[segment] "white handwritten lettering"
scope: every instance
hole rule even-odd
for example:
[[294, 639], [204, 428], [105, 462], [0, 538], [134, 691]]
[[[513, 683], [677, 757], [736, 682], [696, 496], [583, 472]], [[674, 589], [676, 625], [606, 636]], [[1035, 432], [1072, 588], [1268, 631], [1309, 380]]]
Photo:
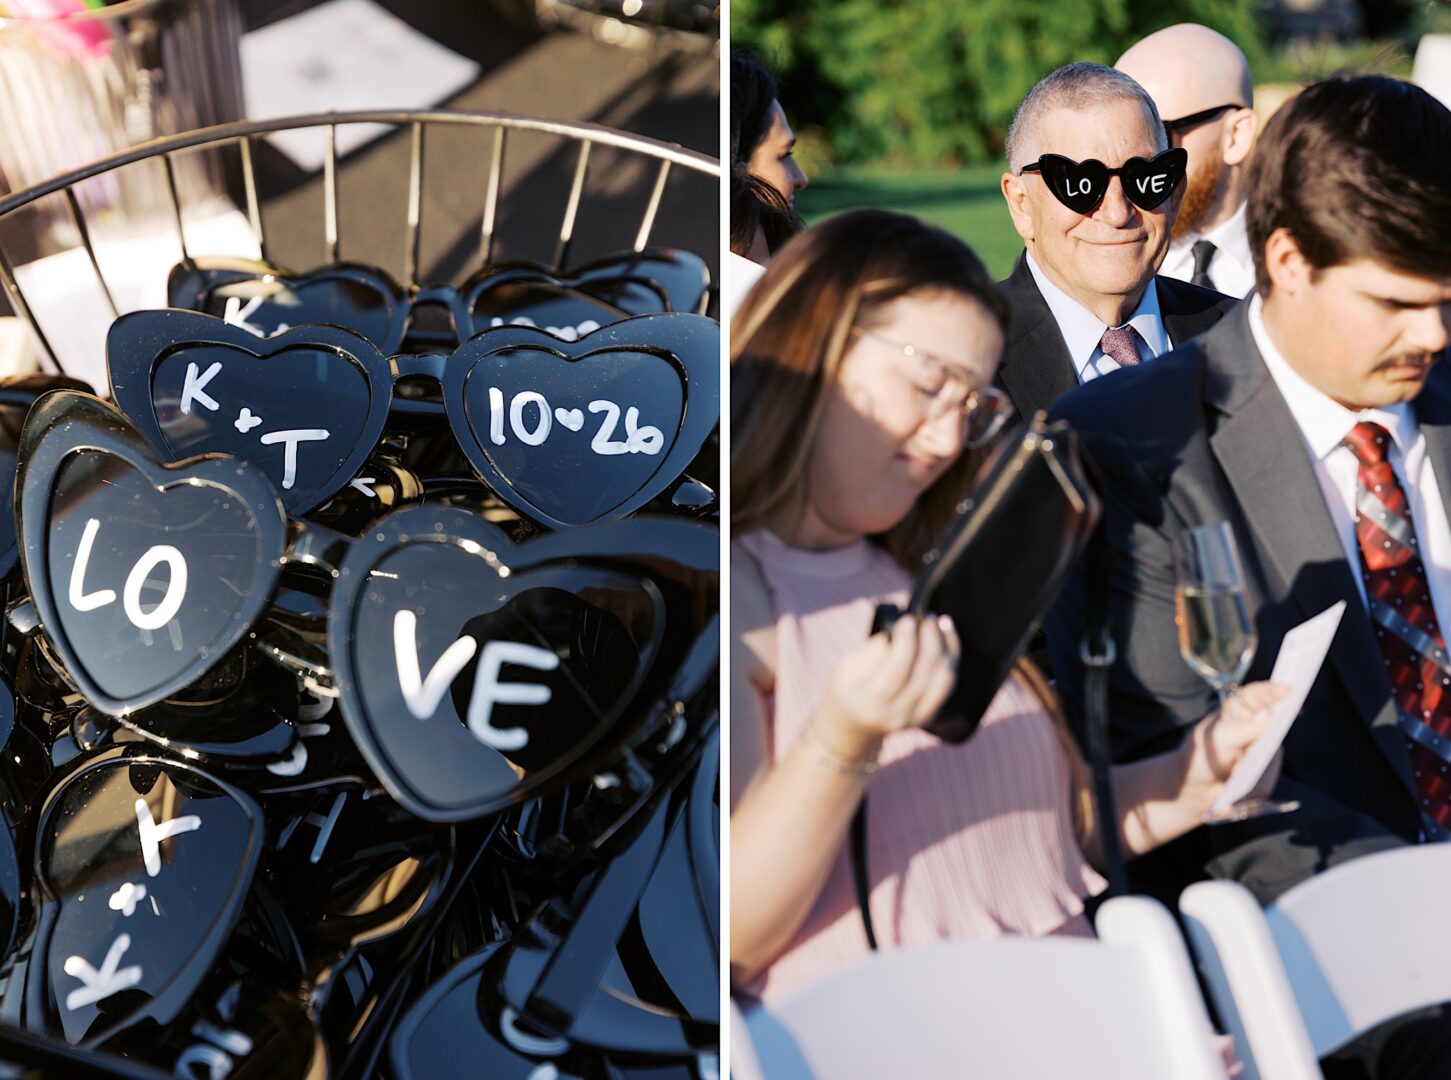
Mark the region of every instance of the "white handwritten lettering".
[[162, 841], [184, 833], [200, 829], [202, 822], [198, 815], [183, 815], [158, 825], [153, 819], [149, 805], [145, 799], [137, 798], [135, 805], [144, 864], [149, 876], [155, 878], [160, 872], [161, 866], [160, 845]]
[[138, 964], [119, 969], [121, 958], [130, 946], [131, 940], [128, 934], [122, 933], [114, 941], [99, 970], [93, 967], [81, 956], [71, 956], [64, 961], [63, 970], [69, 975], [79, 980], [84, 985], [69, 992], [65, 999], [65, 1007], [72, 1011], [95, 1003], [140, 983], [143, 976], [142, 969]]
[[[133, 567], [125, 583], [123, 594], [123, 608], [129, 620], [141, 630], [155, 630], [164, 626], [174, 618], [185, 597], [188, 577], [186, 560], [178, 549], [170, 545], [155, 545], [149, 549]], [[170, 578], [164, 598], [150, 613], [142, 612], [140, 605], [140, 592], [152, 569], [164, 560], [170, 568]]]
[[190, 415], [192, 402], [196, 401], [211, 411], [216, 411], [220, 408], [219, 403], [204, 391], [204, 387], [222, 370], [222, 363], [218, 361], [212, 363], [198, 378], [198, 367], [194, 362], [188, 363], [183, 389], [179, 404], [180, 412]]
[[111, 603], [117, 598], [115, 592], [107, 588], [86, 595], [84, 588], [84, 578], [96, 535], [101, 527], [99, 519], [91, 518], [87, 521], [77, 552], [69, 584], [68, 598], [71, 605], [77, 612], [87, 612]]
[[108, 906], [113, 910], [119, 911], [127, 918], [133, 915], [138, 902], [147, 896], [146, 885], [129, 882], [125, 882], [108, 898]]
[[429, 671], [426, 680], [420, 678], [420, 668], [416, 642], [416, 615], [412, 610], [403, 609], [396, 612], [394, 622], [394, 638], [395, 658], [400, 689], [406, 706], [415, 719], [426, 720], [434, 714], [442, 697], [453, 680], [472, 658], [477, 648], [475, 638], [466, 635], [454, 641]]
[[[547, 400], [536, 391], [525, 391], [515, 396], [511, 402], [509, 411], [510, 425], [516, 437], [521, 441], [529, 445], [538, 445], [543, 443], [548, 436], [552, 425], [552, 415]], [[531, 431], [524, 426], [523, 417], [523, 408], [530, 403], [537, 407], [539, 418], [535, 428]]]
[[270, 432], [260, 437], [260, 442], [265, 445], [271, 445], [281, 441], [285, 444], [284, 465], [284, 473], [281, 485], [284, 490], [290, 490], [295, 483], [297, 460], [297, 443], [302, 442], [327, 440], [331, 433], [325, 429], [290, 429]]
[[528, 745], [528, 732], [522, 728], [501, 729], [493, 727], [491, 721], [494, 704], [542, 705], [548, 702], [552, 695], [551, 689], [544, 684], [521, 683], [500, 683], [499, 674], [504, 663], [511, 663], [550, 672], [559, 666], [559, 657], [552, 651], [522, 643], [503, 641], [492, 641], [484, 644], [478, 664], [466, 722], [471, 732], [483, 743], [501, 751], [519, 750]]

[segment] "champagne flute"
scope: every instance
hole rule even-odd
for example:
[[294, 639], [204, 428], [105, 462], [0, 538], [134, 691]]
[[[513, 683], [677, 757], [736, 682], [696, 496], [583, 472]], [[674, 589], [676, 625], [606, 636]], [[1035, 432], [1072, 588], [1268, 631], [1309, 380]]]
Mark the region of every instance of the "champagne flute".
[[1181, 656], [1193, 671], [1212, 685], [1222, 705], [1246, 675], [1257, 645], [1255, 627], [1249, 612], [1242, 571], [1234, 538], [1227, 521], [1182, 531], [1175, 546], [1176, 580], [1176, 614]]
[[[1244, 577], [1233, 533], [1227, 521], [1181, 531], [1175, 546], [1176, 588], [1176, 617], [1181, 655], [1190, 668], [1213, 687], [1222, 706], [1248, 673], [1257, 645], [1256, 631], [1247, 600]], [[1297, 809], [1299, 804], [1250, 797], [1206, 818], [1206, 823], [1233, 822]]]

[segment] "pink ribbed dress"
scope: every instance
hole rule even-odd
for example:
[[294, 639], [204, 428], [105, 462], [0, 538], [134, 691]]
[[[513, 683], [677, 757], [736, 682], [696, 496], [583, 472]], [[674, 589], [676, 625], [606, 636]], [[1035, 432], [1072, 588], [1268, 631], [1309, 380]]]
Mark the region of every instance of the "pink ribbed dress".
[[[1062, 933], [1091, 936], [1082, 898], [1099, 892], [1106, 883], [1085, 861], [1073, 835], [1070, 769], [1049, 716], [1029, 689], [1010, 679], [995, 697], [975, 735], [964, 744], [949, 744], [916, 729], [888, 737], [870, 784], [867, 841], [872, 919], [881, 949], [942, 939]], [[775, 692], [767, 704], [770, 748], [774, 762], [792, 746], [824, 695], [832, 672], [845, 654], [865, 640], [878, 602], [905, 604], [912, 582], [883, 550], [865, 541], [824, 552], [791, 548], [766, 531], [736, 540], [756, 560], [770, 592], [776, 631]], [[745, 991], [766, 1001], [863, 956], [869, 951], [855, 896], [847, 847], [844, 843], [816, 905], [783, 954]]]

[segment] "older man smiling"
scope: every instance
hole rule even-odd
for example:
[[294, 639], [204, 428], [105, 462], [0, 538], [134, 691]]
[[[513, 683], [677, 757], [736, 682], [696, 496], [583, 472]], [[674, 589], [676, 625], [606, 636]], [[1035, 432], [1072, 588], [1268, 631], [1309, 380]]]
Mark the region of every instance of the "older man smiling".
[[1001, 288], [1012, 309], [1012, 321], [999, 379], [1022, 415], [1049, 407], [1058, 396], [1085, 381], [1152, 359], [1211, 327], [1235, 301], [1214, 291], [1155, 275], [1166, 253], [1185, 174], [1185, 151], [1170, 147], [1153, 99], [1127, 75], [1095, 63], [1077, 63], [1057, 70], [1040, 81], [1020, 104], [1007, 137], [1008, 168], [1000, 187], [1026, 250]]

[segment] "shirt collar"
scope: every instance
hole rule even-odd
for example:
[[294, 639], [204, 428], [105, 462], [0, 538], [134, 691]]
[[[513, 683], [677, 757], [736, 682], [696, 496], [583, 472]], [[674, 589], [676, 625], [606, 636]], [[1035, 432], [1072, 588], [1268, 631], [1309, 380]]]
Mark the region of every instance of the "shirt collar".
[[1189, 248], [1201, 239], [1206, 239], [1215, 245], [1217, 252], [1228, 255], [1244, 268], [1252, 269], [1253, 261], [1247, 234], [1246, 215], [1247, 202], [1241, 204], [1233, 215], [1208, 232], [1196, 231], [1176, 237], [1171, 241], [1171, 250], [1177, 253]]
[[1256, 293], [1249, 302], [1248, 319], [1252, 336], [1271, 375], [1294, 418], [1313, 456], [1322, 461], [1340, 445], [1359, 421], [1369, 421], [1385, 426], [1404, 457], [1420, 435], [1410, 403], [1403, 402], [1384, 407], [1353, 411], [1335, 401], [1296, 372], [1271, 340], [1263, 319], [1261, 297]]
[[[1026, 253], [1027, 265], [1064, 338], [1073, 365], [1080, 378], [1097, 353], [1106, 327], [1093, 313], [1053, 283], [1037, 265], [1031, 254]], [[1156, 282], [1151, 279], [1150, 286], [1145, 289], [1139, 305], [1125, 325], [1131, 325], [1146, 342], [1153, 357], [1159, 357], [1171, 347], [1163, 324]]]

